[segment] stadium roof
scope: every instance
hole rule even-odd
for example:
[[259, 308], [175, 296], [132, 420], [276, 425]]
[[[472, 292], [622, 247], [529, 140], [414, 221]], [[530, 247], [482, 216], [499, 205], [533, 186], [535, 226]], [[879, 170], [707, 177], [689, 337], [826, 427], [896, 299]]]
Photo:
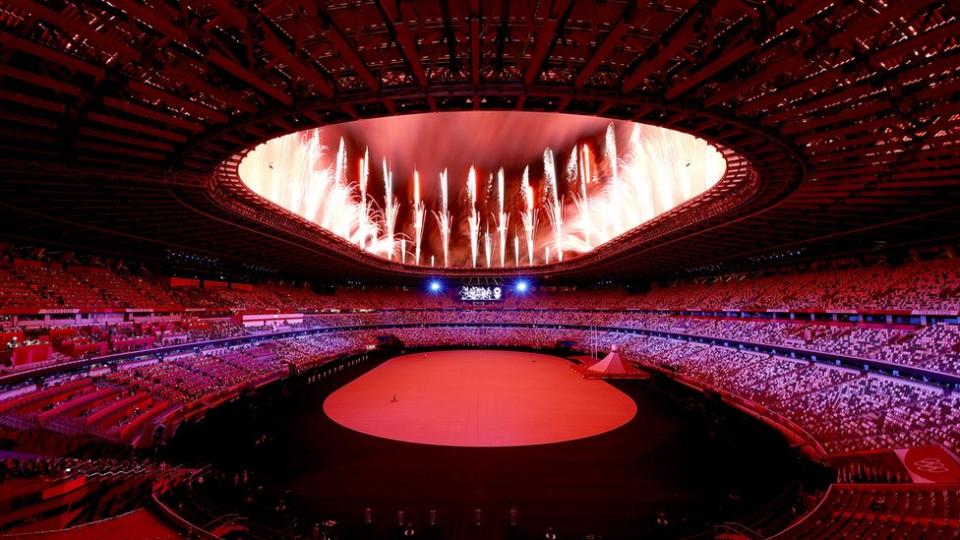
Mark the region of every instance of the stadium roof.
[[863, 252], [883, 247], [954, 241], [960, 230], [960, 66], [960, 1], [685, 1], [563, 0], [181, 1], [168, 0], [52, 1], [0, 1], [0, 237], [157, 260], [175, 253], [220, 260], [226, 265], [334, 278], [413, 279], [423, 272], [365, 255], [324, 231], [251, 196], [235, 179], [235, 159], [257, 142], [300, 129], [355, 119], [416, 112], [495, 109], [554, 111], [629, 119], [688, 132], [719, 144], [732, 158], [726, 179], [710, 195], [667, 214], [585, 257], [537, 270], [546, 278], [574, 280], [662, 275], [684, 269]]

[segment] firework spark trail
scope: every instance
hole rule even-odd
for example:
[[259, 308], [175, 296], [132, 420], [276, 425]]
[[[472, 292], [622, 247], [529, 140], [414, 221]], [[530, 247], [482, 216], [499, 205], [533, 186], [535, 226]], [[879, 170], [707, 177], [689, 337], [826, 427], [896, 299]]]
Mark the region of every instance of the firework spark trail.
[[[338, 149], [334, 163], [332, 185], [338, 190], [349, 189], [349, 183], [346, 177], [347, 159], [344, 139], [340, 137]], [[348, 239], [351, 235], [350, 229], [352, 224], [352, 220], [341, 220], [336, 221], [331, 224], [332, 230], [335, 234]]]
[[320, 167], [316, 165], [323, 162], [328, 150], [321, 142], [318, 132], [314, 131], [308, 134], [299, 133], [264, 143], [249, 153], [240, 164], [238, 173], [250, 189], [262, 196], [354, 244], [359, 244], [358, 209], [359, 204], [355, 188], [337, 175], [335, 166]]
[[441, 198], [441, 210], [434, 213], [441, 236], [443, 251], [444, 263], [444, 267], [449, 267], [449, 254], [451, 231], [451, 215], [449, 210], [448, 173], [445, 168], [440, 174]]
[[393, 193], [393, 174], [390, 170], [386, 159], [384, 156], [382, 163], [385, 200], [384, 223], [387, 235], [386, 240], [387, 259], [392, 261], [395, 251], [395, 234], [396, 222], [399, 210], [396, 199]]
[[584, 144], [580, 153], [579, 167], [578, 168], [580, 176], [580, 213], [585, 243], [588, 247], [588, 249], [592, 248], [591, 243], [591, 224], [589, 206], [589, 200], [588, 185], [592, 180], [592, 174], [590, 158], [590, 150], [588, 145]]
[[514, 249], [515, 263], [515, 267], [520, 267], [520, 243], [519, 234], [515, 232], [514, 239]]
[[543, 155], [545, 181], [550, 193], [543, 194], [547, 197], [546, 208], [547, 214], [553, 230], [555, 251], [559, 262], [563, 260], [563, 208], [560, 199], [553, 153], [551, 149], [546, 148]]
[[[310, 220], [317, 222], [323, 218], [320, 214], [321, 204], [324, 194], [319, 192], [324, 182], [318, 181], [323, 175], [323, 171], [306, 169], [309, 165], [304, 157], [310, 155], [310, 150], [298, 150], [290, 145], [278, 145], [276, 154], [287, 164], [288, 168], [302, 175], [303, 180], [298, 193], [299, 199], [304, 202], [298, 213]], [[263, 195], [269, 194], [269, 199], [289, 208], [281, 189], [287, 186], [280, 175], [289, 173], [289, 171], [280, 172], [274, 165], [273, 160], [274, 156], [267, 152], [263, 152], [259, 154], [255, 151], [249, 160], [244, 160], [241, 164], [261, 171], [259, 190], [255, 184], [250, 186]], [[317, 138], [311, 137], [307, 143], [300, 146], [310, 148], [316, 147], [317, 154], [321, 156], [324, 150]]]
[[641, 143], [641, 137], [639, 126], [635, 126], [631, 132], [629, 148], [629, 152], [625, 158], [625, 163], [639, 165], [631, 167], [627, 166], [625, 172], [628, 179], [625, 186], [620, 186], [621, 190], [628, 186], [633, 192], [625, 195], [636, 195], [633, 199], [637, 202], [640, 209], [639, 217], [642, 222], [651, 219], [655, 214], [655, 204], [650, 175], [652, 171], [646, 166], [639, 164], [651, 164]]
[[618, 159], [616, 140], [616, 130], [612, 121], [607, 127], [605, 134], [605, 139], [604, 148], [606, 156], [606, 160], [610, 169], [610, 182], [615, 184], [619, 182]]
[[426, 212], [425, 205], [421, 197], [420, 177], [418, 172], [414, 169], [414, 190], [413, 221], [415, 249], [415, 264], [419, 266], [421, 262], [421, 247], [425, 221], [425, 216]]
[[468, 222], [470, 238], [470, 245], [472, 266], [476, 268], [478, 256], [480, 223], [479, 214], [477, 210], [477, 178], [475, 168], [471, 166], [468, 173], [467, 188], [470, 207], [469, 211]]
[[359, 181], [360, 201], [358, 212], [360, 241], [359, 245], [362, 249], [366, 249], [368, 225], [367, 215], [368, 211], [367, 192], [369, 177], [369, 151], [367, 147], [360, 161]]
[[534, 198], [534, 193], [529, 181], [529, 167], [525, 167], [522, 177], [521, 184], [521, 195], [525, 203], [523, 212], [521, 216], [527, 245], [528, 263], [531, 267], [534, 263], [534, 246], [537, 223], [536, 208]]
[[335, 167], [334, 178], [335, 182], [346, 184], [346, 175], [347, 159], [344, 139], [342, 136], [339, 140], [338, 150], [335, 162]]
[[[603, 243], [649, 220], [685, 200], [683, 183], [688, 177], [691, 183], [689, 195], [694, 196], [707, 190], [723, 176], [725, 161], [720, 153], [700, 139], [634, 124], [623, 155], [617, 164], [617, 182], [612, 181], [613, 164], [606, 164], [611, 169], [601, 190], [590, 195], [589, 206], [577, 201], [579, 219], [575, 221], [576, 230], [566, 232], [564, 248], [572, 252], [583, 252]], [[607, 147], [615, 146], [617, 141], [607, 139]], [[583, 242], [589, 233], [591, 242]]]
[[581, 253], [592, 250], [592, 246], [587, 242], [588, 235], [594, 229], [588, 211], [586, 199], [576, 194], [572, 199], [577, 214], [579, 219], [572, 222], [565, 232], [564, 239], [564, 250], [575, 253]]
[[[623, 188], [620, 180], [618, 159], [619, 155], [617, 150], [616, 137], [616, 131], [613, 123], [611, 121], [606, 128], [604, 144], [605, 160], [608, 167], [608, 186], [610, 190], [618, 196], [626, 195], [621, 192]], [[613, 214], [603, 216], [603, 228], [608, 229], [616, 226], [616, 218]]]
[[488, 227], [484, 235], [484, 250], [486, 266], [487, 268], [491, 268], [492, 254], [492, 237]]
[[505, 205], [505, 200], [504, 196], [505, 188], [505, 175], [504, 170], [501, 166], [497, 174], [498, 198], [498, 206], [499, 210], [497, 218], [496, 228], [498, 233], [499, 243], [500, 264], [501, 268], [505, 266], [507, 235], [509, 224], [509, 218], [504, 209]]
[[660, 209], [668, 209], [674, 207], [674, 189], [679, 187], [682, 170], [682, 168], [677, 168], [676, 174], [671, 175], [671, 169], [675, 167], [677, 159], [673, 150], [673, 144], [662, 144], [653, 147], [657, 151], [658, 165], [660, 165], [659, 173], [655, 178], [657, 183], [656, 188], [656, 193], [660, 201]]
[[565, 168], [565, 182], [568, 189], [575, 187], [578, 179], [578, 171], [579, 163], [578, 148], [575, 144], [572, 149]]

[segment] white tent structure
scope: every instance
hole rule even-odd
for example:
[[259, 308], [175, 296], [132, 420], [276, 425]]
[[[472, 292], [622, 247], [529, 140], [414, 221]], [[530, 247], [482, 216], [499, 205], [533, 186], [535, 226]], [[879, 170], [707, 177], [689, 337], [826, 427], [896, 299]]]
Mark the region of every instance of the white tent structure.
[[604, 358], [586, 370], [589, 375], [600, 376], [611, 376], [615, 377], [635, 374], [637, 370], [625, 363], [618, 349], [617, 345], [613, 345], [610, 353]]

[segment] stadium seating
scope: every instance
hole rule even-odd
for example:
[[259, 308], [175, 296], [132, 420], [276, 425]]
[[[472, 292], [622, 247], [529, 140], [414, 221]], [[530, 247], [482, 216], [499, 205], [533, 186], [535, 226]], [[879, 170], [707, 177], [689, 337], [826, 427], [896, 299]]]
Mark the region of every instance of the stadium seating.
[[[22, 431], [41, 429], [68, 437], [83, 436], [137, 446], [149, 444], [159, 425], [174, 426], [244, 390], [371, 348], [387, 335], [410, 347], [555, 347], [562, 342], [582, 351], [619, 349], [630, 363], [710, 391], [751, 410], [813, 445], [824, 459], [933, 444], [960, 454], [960, 398], [943, 386], [898, 375], [894, 368], [878, 373], [861, 368], [864, 362], [918, 369], [931, 377], [960, 374], [960, 294], [958, 264], [954, 259], [938, 259], [894, 267], [875, 266], [784, 275], [675, 284], [632, 296], [621, 290], [540, 290], [534, 303], [516, 295], [495, 306], [462, 304], [447, 295], [434, 296], [415, 289], [347, 289], [321, 296], [302, 286], [281, 283], [172, 287], [160, 279], [104, 269], [25, 260], [0, 265], [0, 299], [7, 353], [28, 343], [49, 343], [55, 353], [40, 364], [6, 368], [11, 376], [88, 357], [91, 371], [58, 373], [1, 387], [0, 428]], [[811, 530], [826, 530], [845, 537], [930, 537], [958, 531], [956, 488], [841, 484], [833, 487], [816, 511], [782, 534], [782, 538], [806, 537]], [[303, 325], [246, 327], [231, 315], [238, 313], [306, 313]], [[30, 323], [43, 307], [78, 311], [75, 319]], [[165, 314], [138, 318], [129, 313], [150, 306]], [[822, 353], [848, 360], [844, 365], [811, 360]], [[102, 354], [129, 352], [99, 365]], [[96, 319], [98, 311], [118, 313], [113, 319]], [[305, 335], [272, 335], [291, 330], [306, 330]], [[152, 348], [175, 347], [161, 354]]]
[[801, 538], [901, 538], [905, 539], [956, 538], [960, 527], [960, 486], [954, 485], [931, 486], [895, 484], [889, 485], [869, 484], [865, 485], [847, 484], [838, 484], [830, 487], [826, 496], [817, 508], [798, 523], [772, 538], [778, 540]]

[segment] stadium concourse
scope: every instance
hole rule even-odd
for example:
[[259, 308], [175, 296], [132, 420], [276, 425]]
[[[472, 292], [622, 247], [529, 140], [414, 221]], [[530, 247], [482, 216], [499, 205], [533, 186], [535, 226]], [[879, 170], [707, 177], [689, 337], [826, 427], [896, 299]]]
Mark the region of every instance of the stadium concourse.
[[[960, 464], [960, 399], [954, 391], [960, 386], [960, 267], [951, 249], [934, 250], [901, 265], [839, 263], [836, 268], [765, 276], [731, 276], [667, 285], [633, 295], [614, 290], [542, 288], [500, 304], [464, 305], [448, 295], [413, 289], [345, 289], [322, 295], [287, 282], [222, 285], [190, 282], [109, 268], [95, 261], [24, 259], [9, 245], [0, 272], [13, 287], [4, 288], [2, 311], [5, 362], [0, 417], [6, 447], [21, 453], [8, 458], [5, 466], [30, 482], [6, 479], [7, 505], [40, 492], [60, 498], [74, 496], [98, 509], [37, 519], [22, 509], [0, 523], [8, 531], [38, 531], [77, 524], [76, 538], [120, 519], [148, 531], [154, 524], [138, 517], [148, 511], [174, 530], [190, 530], [158, 493], [173, 483], [195, 482], [204, 472], [170, 465], [127, 464], [137, 472], [110, 473], [149, 484], [155, 495], [141, 497], [143, 510], [89, 525], [78, 524], [103, 515], [107, 503], [91, 500], [89, 482], [105, 480], [101, 468], [123, 468], [92, 458], [75, 467], [32, 464], [108, 447], [129, 446], [146, 450], [164, 444], [182, 424], [198, 421], [213, 408], [271, 383], [301, 376], [322, 377], [363, 361], [386, 336], [408, 349], [446, 347], [565, 349], [571, 358], [616, 348], [632, 366], [719, 396], [722, 401], [775, 427], [807, 456], [836, 470], [836, 482], [807, 516], [798, 516], [782, 536], [800, 538], [826, 527], [847, 535], [869, 531], [895, 536], [960, 534]], [[48, 349], [49, 355], [25, 362], [16, 361], [20, 348]]]

